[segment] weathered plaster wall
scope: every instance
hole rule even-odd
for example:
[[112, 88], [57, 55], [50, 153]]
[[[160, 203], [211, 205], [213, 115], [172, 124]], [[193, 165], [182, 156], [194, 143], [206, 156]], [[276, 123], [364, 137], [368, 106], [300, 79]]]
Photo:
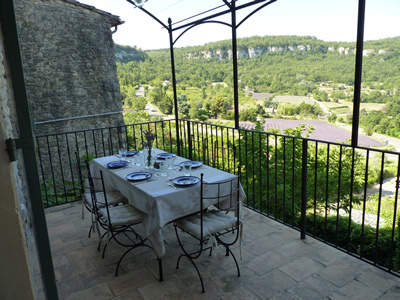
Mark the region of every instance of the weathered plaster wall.
[[[36, 135], [79, 130], [83, 129], [115, 126], [122, 123], [122, 106], [113, 47], [112, 34], [110, 28], [112, 23], [120, 19], [112, 15], [92, 8], [79, 5], [74, 0], [16, 0], [15, 5], [28, 99], [30, 103], [32, 118], [35, 124], [34, 131]], [[41, 123], [61, 119], [100, 114], [115, 113], [111, 115], [81, 118], [71, 120]]]
[[13, 96], [8, 71], [8, 65], [4, 50], [2, 31], [0, 23], [0, 150], [0, 224], [0, 299], [35, 299], [36, 292], [33, 286], [33, 279], [34, 266], [37, 260], [34, 235], [31, 225], [31, 217], [29, 213], [29, 206], [28, 195], [25, 184], [26, 180], [23, 168], [22, 160], [10, 163], [6, 150], [5, 140], [8, 138], [15, 138], [18, 133]]

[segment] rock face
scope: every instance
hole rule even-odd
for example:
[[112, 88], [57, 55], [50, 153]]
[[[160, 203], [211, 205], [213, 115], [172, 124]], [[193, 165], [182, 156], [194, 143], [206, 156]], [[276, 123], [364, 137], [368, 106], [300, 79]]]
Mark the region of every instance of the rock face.
[[15, 0], [15, 6], [21, 52], [28, 98], [31, 108], [31, 116], [35, 125], [34, 130], [36, 135], [79, 130], [93, 128], [115, 126], [123, 122], [121, 97], [117, 75], [112, 36], [111, 26], [120, 24], [120, 18], [72, 0]]
[[136, 48], [136, 47], [125, 46], [121, 46], [117, 44], [114, 45], [114, 50], [116, 61], [120, 62], [121, 63], [127, 63], [131, 61], [143, 61], [148, 58], [147, 54], [141, 50]]
[[[253, 59], [262, 54], [269, 53], [276, 55], [284, 54], [286, 52], [319, 52], [323, 53], [332, 52], [342, 55], [355, 55], [357, 50], [353, 47], [338, 47], [304, 44], [288, 44], [274, 45], [268, 42], [267, 43], [249, 47], [243, 45], [238, 47], [237, 54], [237, 59]], [[220, 61], [226, 59], [232, 59], [233, 54], [229, 46], [222, 49], [217, 47], [215, 48], [209, 48], [205, 51], [198, 50], [194, 52], [189, 51], [184, 55], [188, 59], [216, 59]], [[363, 56], [368, 56], [376, 54], [382, 55], [388, 52], [384, 49], [365, 49], [363, 52]]]

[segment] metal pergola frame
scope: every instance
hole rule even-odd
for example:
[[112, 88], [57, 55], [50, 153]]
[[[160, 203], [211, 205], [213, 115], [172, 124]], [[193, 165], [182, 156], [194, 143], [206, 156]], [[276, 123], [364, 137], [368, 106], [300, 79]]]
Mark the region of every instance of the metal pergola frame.
[[[209, 23], [215, 23], [231, 27], [232, 31], [232, 46], [234, 101], [235, 129], [239, 129], [238, 73], [237, 62], [237, 43], [236, 32], [238, 27], [251, 16], [263, 8], [277, 1], [278, 0], [254, 0], [242, 5], [236, 6], [237, 0], [222, 0], [224, 4], [215, 8], [211, 9], [207, 11], [174, 23], [173, 24], [171, 18], [168, 19], [168, 26], [151, 13], [142, 7], [137, 6], [132, 0], [126, 0], [130, 3], [144, 12], [160, 24], [168, 31], [169, 35], [171, 63], [172, 80], [174, 99], [174, 110], [176, 122], [178, 122], [178, 105], [177, 100], [175, 68], [174, 53], [174, 45], [181, 36], [191, 29], [199, 25]], [[364, 37], [365, 4], [366, 0], [359, 0], [358, 12], [357, 39], [355, 66], [355, 78], [354, 87], [353, 110], [352, 131], [351, 146], [356, 147], [358, 143], [359, 117], [361, 88], [362, 62], [362, 57]], [[251, 12], [238, 23], [236, 19], [236, 11], [252, 6], [258, 4], [262, 4]], [[227, 9], [217, 13], [186, 23], [183, 22], [211, 11], [226, 5]], [[231, 14], [231, 24], [213, 19], [229, 13]], [[185, 29], [179, 34], [177, 38], [173, 39], [173, 31]], [[179, 128], [177, 128], [177, 139], [180, 139]], [[172, 26], [179, 23], [184, 23], [174, 28]], [[178, 154], [180, 154], [180, 146], [178, 142]]]
[[[37, 243], [39, 263], [42, 275], [45, 294], [48, 299], [58, 299], [57, 289], [46, 222], [41, 194], [32, 128], [29, 119], [29, 107], [27, 99], [19, 44], [13, 1], [0, 1], [0, 15], [2, 22], [6, 55], [9, 62], [10, 74], [13, 84], [13, 88], [20, 135], [20, 138], [12, 141], [16, 148], [22, 149], [26, 173], [29, 179], [28, 186], [33, 218], [33, 228]], [[168, 26], [162, 22], [142, 7], [139, 8], [146, 13], [168, 30], [170, 37], [171, 60], [174, 92], [175, 116], [178, 122], [176, 88], [173, 47], [175, 43], [183, 33], [174, 41], [172, 35], [173, 31], [186, 28], [185, 32], [198, 25], [212, 22], [232, 26], [232, 47], [234, 64], [235, 108], [235, 128], [238, 128], [238, 105], [237, 62], [236, 29], [254, 13], [277, 0], [255, 0], [240, 6], [235, 5], [236, 0], [221, 0], [228, 6], [227, 10], [172, 29], [172, 22], [169, 18]], [[356, 147], [358, 143], [358, 130], [361, 84], [365, 10], [365, 0], [359, 0], [358, 14], [357, 41], [353, 111], [352, 146]], [[262, 2], [266, 2], [247, 16], [236, 25], [236, 11]], [[208, 20], [231, 12], [232, 24]], [[126, 1], [136, 6], [131, 0]], [[179, 130], [177, 126], [178, 138], [179, 140]]]

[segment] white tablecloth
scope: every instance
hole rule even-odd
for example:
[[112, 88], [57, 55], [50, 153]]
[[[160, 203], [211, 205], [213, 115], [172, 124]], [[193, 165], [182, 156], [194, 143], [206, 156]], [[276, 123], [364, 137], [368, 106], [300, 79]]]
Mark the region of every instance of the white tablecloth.
[[[149, 171], [142, 167], [137, 167], [130, 163], [126, 167], [119, 169], [107, 169], [108, 162], [119, 160], [116, 156], [109, 156], [100, 158], [94, 159], [90, 167], [93, 176], [99, 176], [100, 169], [102, 170], [106, 188], [107, 191], [116, 190], [128, 199], [129, 203], [135, 207], [143, 213], [143, 224], [145, 232], [155, 251], [158, 257], [163, 257], [165, 253], [165, 247], [161, 230], [167, 223], [195, 212], [199, 211], [200, 203], [200, 183], [192, 186], [174, 188], [168, 185], [173, 177], [183, 176], [183, 171], [170, 170], [169, 176], [165, 177], [161, 176], [156, 177], [160, 172], [152, 170], [153, 175], [150, 180], [138, 182], [130, 182], [125, 178], [127, 174], [140, 171]], [[200, 174], [203, 173], [205, 182], [210, 183], [219, 182], [237, 177], [238, 176], [204, 165], [200, 167], [192, 170], [191, 175], [200, 178]], [[177, 157], [174, 163], [176, 165], [188, 159]], [[240, 197], [241, 203], [245, 198], [245, 194], [241, 188]], [[164, 152], [160, 150], [156, 149], [156, 154]]]

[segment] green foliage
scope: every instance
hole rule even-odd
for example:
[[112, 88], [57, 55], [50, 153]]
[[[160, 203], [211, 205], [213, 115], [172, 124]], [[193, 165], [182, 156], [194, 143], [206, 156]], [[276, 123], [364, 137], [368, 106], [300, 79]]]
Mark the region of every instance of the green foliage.
[[[349, 220], [348, 216], [342, 216], [330, 215], [325, 218], [319, 215], [307, 214], [307, 227], [310, 232], [319, 237], [324, 238], [331, 243], [349, 251], [372, 261], [376, 259], [378, 264], [387, 267], [391, 265], [390, 259], [392, 251], [391, 237], [392, 233], [391, 228], [385, 227], [379, 229], [378, 238], [378, 242], [376, 245], [376, 228], [367, 225], [363, 227], [362, 225]], [[395, 238], [393, 246], [394, 253], [393, 266], [394, 270], [400, 270], [400, 258], [398, 245], [399, 241], [398, 233], [393, 237]], [[350, 233], [347, 232], [350, 228]]]
[[333, 113], [327, 117], [328, 121], [328, 122], [333, 123], [335, 123], [337, 120], [337, 115], [334, 113]]
[[[243, 178], [247, 179], [242, 181], [248, 198], [253, 200], [251, 205], [284, 221], [296, 219], [299, 215], [301, 194], [302, 166], [302, 141], [295, 138], [272, 136], [255, 132], [240, 132], [240, 144], [237, 140], [236, 148], [242, 150], [238, 163], [246, 162], [246, 167], [242, 171]], [[334, 211], [341, 209], [348, 211], [352, 205], [359, 204], [361, 199], [356, 195], [361, 192], [364, 185], [364, 175], [363, 171], [365, 167], [362, 156], [348, 147], [330, 146], [328, 159], [327, 146], [320, 146], [317, 151], [315, 144], [310, 142], [308, 146], [307, 159], [308, 163], [307, 196], [307, 208], [315, 207], [317, 212], [321, 212], [325, 210]], [[314, 129], [303, 124], [295, 128], [286, 130], [284, 134], [296, 137], [301, 137], [304, 131], [306, 137], [310, 135]], [[257, 124], [256, 131], [261, 129], [261, 125]], [[266, 206], [269, 211], [264, 211]], [[351, 172], [354, 165], [354, 173]]]
[[[354, 54], [339, 55], [338, 47], [355, 48], [355, 43], [335, 42], [325, 42], [309, 36], [266, 36], [238, 39], [238, 50], [247, 52], [252, 48], [263, 49], [263, 53], [257, 55], [253, 58], [243, 57], [238, 61], [240, 88], [246, 87], [255, 91], [278, 94], [301, 95], [311, 95], [315, 100], [338, 102], [342, 100], [352, 101], [354, 78]], [[201, 101], [203, 105], [197, 109], [203, 109], [212, 117], [223, 116], [229, 120], [230, 115], [225, 113], [228, 108], [232, 108], [232, 66], [227, 54], [231, 46], [230, 40], [226, 40], [207, 44], [203, 46], [175, 48], [175, 62], [178, 96], [184, 94], [187, 100], [178, 111], [182, 117], [198, 119], [198, 111], [191, 107], [192, 102]], [[375, 132], [400, 138], [400, 75], [398, 68], [400, 57], [400, 38], [390, 38], [374, 41], [366, 41], [363, 46], [375, 50], [374, 54], [363, 57], [363, 91], [361, 97], [361, 102], [384, 103], [386, 116], [373, 126], [363, 126], [368, 134]], [[140, 85], [151, 85], [149, 101], [158, 107], [165, 115], [173, 112], [171, 88], [160, 85], [165, 80], [172, 82], [169, 49], [164, 49], [144, 52], [137, 49], [129, 49], [125, 47], [121, 50], [137, 52], [137, 59], [124, 63], [116, 63], [124, 104], [139, 111], [143, 104], [135, 100], [135, 89]], [[255, 106], [251, 97], [245, 97], [240, 89], [239, 102], [241, 106], [246, 105], [246, 109]], [[223, 51], [220, 58], [217, 54], [212, 58], [204, 58], [203, 51]], [[330, 109], [332, 113], [343, 114], [351, 112], [348, 107]], [[271, 98], [263, 103], [267, 107], [277, 109], [277, 104]], [[310, 108], [301, 111], [301, 116], [310, 116]], [[255, 119], [250, 112], [242, 119]], [[307, 51], [300, 51], [300, 45], [307, 45]], [[290, 116], [297, 112], [287, 108]], [[311, 117], [322, 113], [311, 111]], [[201, 119], [205, 119], [205, 114], [201, 112]], [[346, 122], [351, 124], [351, 119], [347, 118]], [[272, 46], [279, 50], [271, 51]], [[386, 53], [377, 53], [383, 49]], [[327, 50], [332, 46], [334, 51]]]
[[281, 104], [278, 109], [276, 113], [287, 116], [293, 116], [297, 115], [306, 116], [313, 116], [315, 117], [323, 114], [323, 112], [319, 105], [315, 103], [316, 104], [308, 104], [303, 102], [303, 103], [299, 105], [289, 104]]

